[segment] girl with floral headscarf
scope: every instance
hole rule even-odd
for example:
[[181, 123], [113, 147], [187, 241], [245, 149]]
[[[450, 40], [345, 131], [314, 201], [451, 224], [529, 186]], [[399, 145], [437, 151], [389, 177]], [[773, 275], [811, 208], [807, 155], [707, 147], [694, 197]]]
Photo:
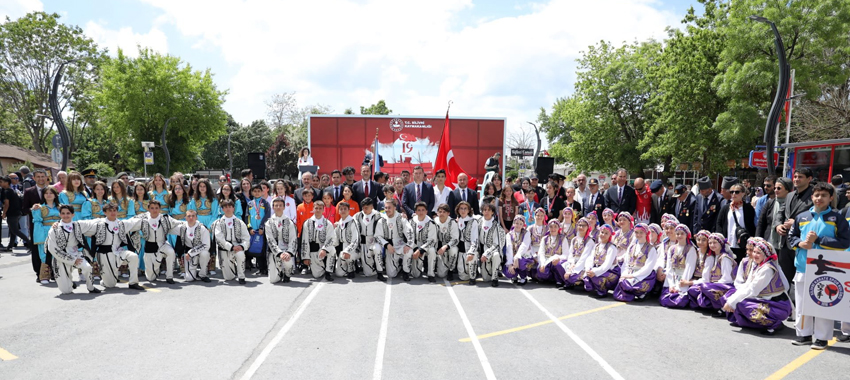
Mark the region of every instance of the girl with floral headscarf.
[[789, 284], [778, 264], [776, 253], [771, 245], [765, 240], [761, 238], [753, 238], [753, 249], [752, 260], [754, 264], [753, 273], [750, 274], [745, 283], [732, 294], [724, 298], [722, 310], [728, 313], [728, 320], [735, 326], [759, 329], [763, 329], [766, 334], [773, 334], [775, 330], [783, 326], [783, 321], [791, 315], [793, 309], [787, 293]]
[[526, 285], [528, 274], [528, 268], [533, 267], [534, 263], [531, 250], [531, 242], [530, 235], [526, 229], [524, 218], [520, 214], [514, 217], [511, 229], [506, 235], [505, 249], [506, 251], [506, 263], [503, 272], [505, 277], [520, 285]]
[[621, 275], [617, 286], [614, 291], [614, 298], [620, 301], [630, 302], [636, 299], [641, 300], [645, 297], [647, 293], [653, 289], [656, 281], [656, 276], [654, 272], [654, 264], [657, 260], [657, 252], [649, 240], [649, 228], [646, 224], [640, 223], [634, 227], [634, 238], [627, 250], [624, 263], [621, 269]]
[[633, 218], [629, 212], [624, 211], [618, 214], [615, 221], [619, 227], [619, 229], [613, 239], [613, 243], [617, 246], [618, 252], [618, 257], [615, 266], [620, 270], [625, 260], [626, 252], [631, 244], [633, 231], [632, 231], [634, 224]]
[[599, 298], [608, 296], [608, 291], [612, 290], [616, 287], [619, 277], [617, 273], [613, 270], [617, 254], [617, 249], [611, 240], [615, 232], [612, 226], [605, 224], [599, 228], [598, 242], [591, 256], [587, 259], [585, 276], [584, 281], [585, 291], [592, 292]]
[[616, 216], [613, 210], [609, 208], [607, 208], [602, 211], [602, 220], [601, 224], [607, 224], [613, 227], [615, 233], [619, 230], [619, 226], [616, 223], [615, 218]]
[[560, 269], [556, 268], [562, 278], [564, 278], [564, 286], [565, 290], [582, 285], [582, 280], [588, 259], [592, 254], [596, 245], [590, 234], [593, 223], [586, 218], [581, 218], [576, 223], [576, 235], [572, 240], [568, 250], [568, 258], [560, 265]]
[[564, 237], [560, 232], [560, 224], [557, 219], [549, 220], [548, 226], [548, 230], [541, 243], [537, 255], [537, 269], [534, 274], [538, 281], [545, 282], [554, 281], [561, 284], [562, 280], [557, 275], [555, 267], [559, 266], [560, 262], [566, 259], [567, 248], [569, 244], [569, 240]]
[[573, 207], [567, 207], [562, 210], [561, 216], [561, 232], [569, 242], [576, 236], [576, 234], [574, 219], [575, 213]]
[[660, 305], [671, 308], [686, 308], [689, 304], [689, 299], [687, 292], [689, 286], [687, 282], [692, 280], [697, 261], [697, 255], [696, 250], [691, 241], [691, 233], [689, 228], [683, 224], [679, 224], [674, 228], [675, 236], [675, 244], [670, 245], [667, 253], [669, 256], [665, 270], [665, 283], [661, 294]]
[[709, 236], [709, 256], [714, 258], [711, 264], [706, 259], [705, 267], [701, 281], [697, 286], [698, 290], [696, 297], [692, 296], [692, 305], [715, 310], [714, 316], [721, 318], [725, 316], [720, 310], [723, 305], [722, 298], [733, 286], [737, 264], [732, 251], [723, 235], [718, 233], [714, 233]]

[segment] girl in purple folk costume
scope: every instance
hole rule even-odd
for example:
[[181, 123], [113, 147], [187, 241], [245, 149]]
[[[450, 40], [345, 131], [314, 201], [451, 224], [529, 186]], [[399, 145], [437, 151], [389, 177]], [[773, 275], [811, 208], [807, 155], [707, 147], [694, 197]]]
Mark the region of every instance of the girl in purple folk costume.
[[616, 234], [619, 230], [619, 226], [616, 223], [616, 215], [612, 209], [607, 208], [602, 211], [602, 220], [601, 224], [607, 224], [613, 227]]
[[537, 208], [534, 212], [534, 224], [527, 227], [530, 240], [529, 252], [529, 256], [534, 259], [531, 267], [528, 267], [529, 275], [533, 275], [532, 271], [536, 269], [537, 265], [536, 256], [543, 238], [547, 233], [547, 228], [545, 224], [546, 218], [546, 212], [541, 208]]
[[669, 248], [675, 244], [675, 228], [678, 224], [677, 218], [669, 214], [663, 214], [660, 226], [654, 224], [649, 227], [657, 234], [656, 241], [657, 260], [655, 264], [656, 270], [656, 282], [655, 287], [652, 292], [655, 295], [660, 295], [664, 287], [666, 280], [666, 268], [671, 250]]
[[525, 221], [522, 215], [518, 215], [514, 217], [511, 229], [506, 235], [506, 264], [503, 272], [505, 277], [520, 285], [525, 285], [529, 274], [527, 269], [534, 266], [534, 261], [531, 250], [530, 235], [526, 228]]
[[598, 242], [598, 235], [599, 231], [598, 216], [595, 211], [592, 211], [585, 216], [591, 224], [590, 225], [590, 229], [589, 233], [591, 238], [595, 243]]
[[613, 270], [617, 254], [617, 249], [611, 240], [614, 233], [614, 227], [607, 225], [600, 226], [598, 240], [593, 252], [587, 260], [586, 265], [586, 271], [584, 279], [584, 286], [586, 291], [593, 292], [598, 298], [602, 298], [608, 295], [608, 291], [612, 290], [616, 287], [619, 277]]
[[669, 246], [667, 253], [669, 257], [665, 269], [665, 283], [661, 293], [660, 304], [665, 307], [674, 308], [686, 308], [689, 304], [689, 298], [687, 292], [689, 286], [687, 282], [692, 280], [697, 261], [697, 253], [691, 241], [691, 234], [689, 229], [685, 224], [680, 224], [675, 227], [675, 240], [676, 244]]
[[754, 266], [745, 283], [737, 289], [733, 295], [724, 298], [724, 305], [722, 310], [728, 313], [728, 319], [733, 326], [759, 329], [763, 329], [765, 334], [772, 334], [783, 325], [783, 321], [792, 314], [793, 308], [787, 294], [789, 284], [778, 264], [776, 253], [771, 245], [765, 240], [761, 238], [753, 238], [753, 248], [752, 259]]
[[698, 285], [699, 295], [691, 303], [695, 302], [698, 307], [716, 310], [715, 317], [721, 318], [725, 316], [720, 310], [724, 304], [723, 297], [727, 292], [733, 288], [737, 264], [734, 258], [734, 254], [728, 244], [724, 236], [718, 233], [712, 233], [708, 239], [709, 249], [714, 260], [712, 265], [708, 265], [707, 260], [703, 274], [702, 283]]
[[561, 234], [570, 242], [576, 235], [576, 225], [574, 221], [575, 214], [573, 208], [567, 207], [562, 211], [561, 218]]
[[560, 284], [562, 279], [555, 268], [560, 267], [560, 263], [566, 259], [567, 250], [570, 242], [560, 232], [560, 223], [555, 219], [549, 221], [548, 226], [548, 230], [541, 243], [537, 255], [537, 269], [534, 273], [538, 281], [543, 282], [550, 282], [554, 281]]
[[755, 238], [749, 238], [746, 245], [746, 257], [742, 260], [737, 269], [733, 286], [725, 295], [726, 298], [730, 297], [735, 293], [737, 288], [741, 287], [747, 280], [752, 270], [756, 265], [752, 258], [754, 248], [753, 243]]
[[624, 211], [617, 215], [615, 220], [619, 227], [619, 228], [612, 240], [617, 249], [617, 259], [615, 266], [618, 276], [622, 270], [628, 249], [631, 244], [634, 224], [632, 215], [628, 212]]
[[565, 290], [570, 289], [576, 286], [583, 286], [583, 280], [588, 259], [593, 253], [596, 244], [590, 235], [592, 223], [586, 218], [581, 218], [576, 223], [576, 230], [577, 236], [573, 238], [569, 248], [569, 253], [566, 261], [562, 263], [559, 273], [561, 273], [561, 277], [565, 279], [564, 286]]
[[614, 291], [614, 298], [620, 301], [630, 302], [636, 299], [641, 300], [645, 297], [648, 292], [653, 289], [656, 281], [656, 276], [654, 272], [654, 264], [657, 260], [657, 251], [650, 242], [649, 227], [642, 223], [635, 226], [633, 230], [634, 238], [627, 251], [625, 262], [621, 269], [621, 276], [617, 286]]
[[[696, 244], [697, 262], [693, 278], [689, 281], [684, 282], [689, 286], [688, 291], [688, 295], [690, 299], [689, 304], [690, 308], [697, 309], [706, 306], [701, 306], [697, 301], [698, 296], [701, 294], [700, 290], [700, 286], [710, 277], [707, 272], [714, 264], [716, 258], [709, 248], [709, 238], [711, 233], [706, 230], [701, 230], [693, 237]], [[702, 300], [704, 305], [708, 300]]]

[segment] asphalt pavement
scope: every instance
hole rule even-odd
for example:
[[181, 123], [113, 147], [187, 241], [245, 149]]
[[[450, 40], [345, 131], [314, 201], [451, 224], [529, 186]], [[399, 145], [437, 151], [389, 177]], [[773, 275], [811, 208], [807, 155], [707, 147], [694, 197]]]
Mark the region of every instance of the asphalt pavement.
[[149, 289], [143, 292], [127, 290], [125, 282], [100, 294], [88, 294], [82, 286], [71, 295], [60, 296], [55, 284], [38, 285], [24, 249], [0, 257], [0, 379], [351, 379], [558, 379], [579, 376], [584, 379], [850, 379], [850, 344], [838, 343], [821, 352], [789, 344], [794, 337], [793, 324], [771, 337], [729, 326], [727, 321], [715, 319], [697, 311], [664, 309], [653, 300], [625, 305], [610, 298], [594, 299], [582, 291], [561, 292], [548, 285], [532, 284], [521, 288], [503, 280], [496, 289], [481, 281], [477, 286], [441, 281], [433, 285], [420, 278], [407, 283], [398, 278], [384, 284], [372, 278], [340, 279], [331, 282], [298, 275], [289, 284], [269, 284], [267, 278], [249, 274], [247, 285], [222, 281], [220, 271], [211, 283], [141, 283]]

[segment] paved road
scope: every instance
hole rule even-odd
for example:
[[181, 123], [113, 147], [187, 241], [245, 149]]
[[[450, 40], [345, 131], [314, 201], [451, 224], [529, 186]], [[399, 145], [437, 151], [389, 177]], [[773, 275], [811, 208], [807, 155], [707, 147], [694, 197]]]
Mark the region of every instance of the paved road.
[[139, 293], [122, 287], [91, 296], [80, 287], [74, 295], [60, 296], [55, 285], [36, 285], [28, 258], [21, 250], [0, 258], [0, 379], [248, 379], [277, 379], [285, 377], [304, 379], [515, 379], [553, 379], [579, 375], [585, 379], [727, 379], [765, 379], [786, 367], [787, 379], [827, 379], [850, 378], [850, 345], [839, 343], [812, 357], [808, 348], [792, 346], [793, 328], [768, 337], [731, 327], [727, 323], [693, 311], [665, 309], [650, 301], [626, 305], [610, 299], [597, 300], [581, 292], [566, 292], [532, 284], [521, 289], [503, 281], [500, 287], [434, 284], [421, 280], [386, 284], [365, 278], [324, 282], [297, 276], [291, 283], [270, 285], [266, 278], [250, 276], [245, 286], [216, 279], [211, 283], [146, 284], [151, 290]]

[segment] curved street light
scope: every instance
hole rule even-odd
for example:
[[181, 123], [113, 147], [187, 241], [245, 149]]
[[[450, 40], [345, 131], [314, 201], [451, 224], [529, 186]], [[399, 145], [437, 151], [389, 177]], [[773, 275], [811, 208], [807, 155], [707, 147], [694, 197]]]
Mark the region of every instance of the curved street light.
[[761, 16], [752, 15], [748, 18], [754, 21], [770, 25], [775, 38], [775, 48], [778, 59], [779, 73], [779, 80], [775, 97], [768, 116], [763, 139], [765, 143], [766, 147], [767, 170], [769, 175], [775, 175], [776, 165], [773, 161], [774, 148], [775, 144], [774, 138], [778, 127], [778, 121], [786, 100], [789, 85], [790, 67], [786, 60], [783, 41], [775, 23]]

